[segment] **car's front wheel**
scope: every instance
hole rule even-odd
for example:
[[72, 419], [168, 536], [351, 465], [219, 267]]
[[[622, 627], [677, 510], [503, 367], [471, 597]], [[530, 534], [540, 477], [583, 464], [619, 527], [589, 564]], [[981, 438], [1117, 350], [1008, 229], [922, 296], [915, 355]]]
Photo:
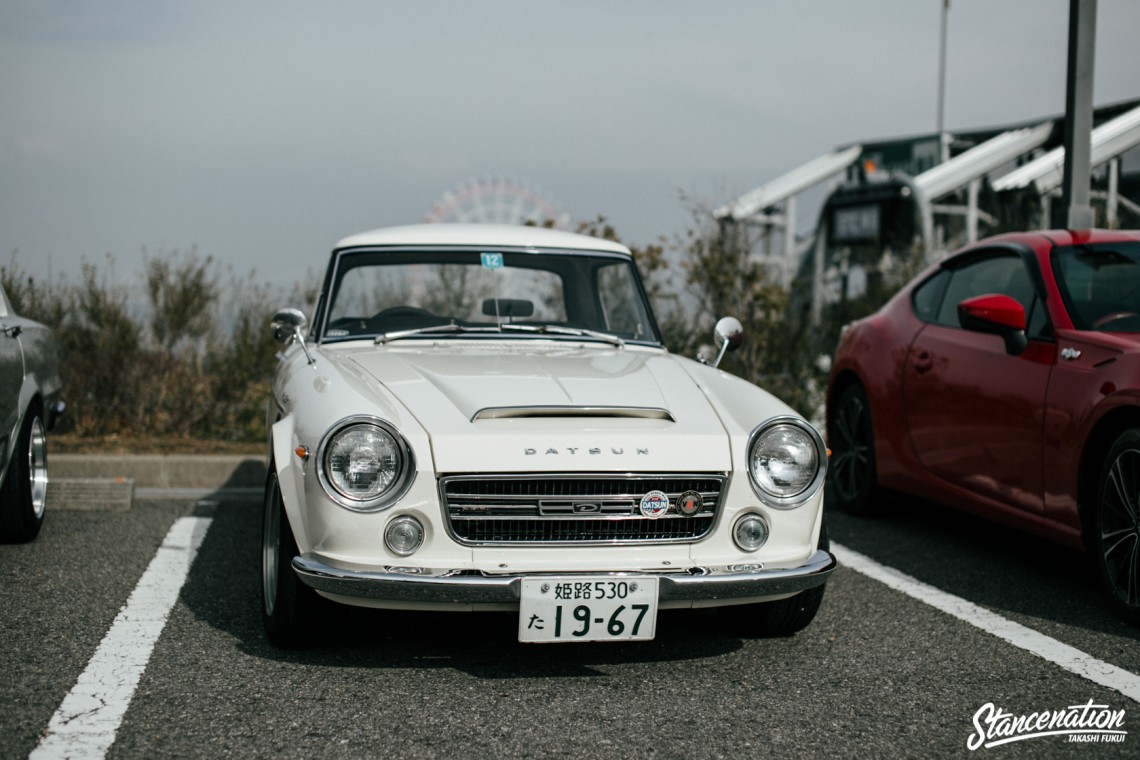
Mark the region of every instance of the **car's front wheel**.
[[1094, 552], [1098, 571], [1112, 603], [1119, 614], [1134, 625], [1140, 625], [1140, 428], [1131, 428], [1120, 435], [1109, 450], [1098, 484], [1095, 512]]
[[0, 488], [0, 541], [18, 543], [31, 541], [38, 535], [44, 520], [48, 478], [45, 428], [38, 407], [32, 407], [28, 412], [17, 439], [14, 453], [3, 484]]
[[872, 510], [877, 489], [876, 459], [871, 414], [865, 391], [859, 384], [853, 384], [844, 389], [837, 401], [833, 413], [829, 416], [828, 441], [831, 451], [828, 474], [831, 495], [839, 509], [852, 514], [865, 514]]
[[285, 648], [303, 647], [314, 642], [320, 617], [319, 608], [323, 601], [314, 591], [299, 580], [291, 564], [298, 550], [281, 498], [279, 482], [274, 464], [270, 462], [263, 507], [261, 572], [262, 580], [263, 620], [266, 635], [272, 644]]
[[[803, 629], [813, 621], [820, 607], [826, 585], [819, 585], [782, 600], [768, 602], [720, 607], [719, 614], [726, 627], [731, 633], [746, 638], [789, 636]], [[825, 517], [818, 545], [820, 549], [830, 549], [830, 544]]]

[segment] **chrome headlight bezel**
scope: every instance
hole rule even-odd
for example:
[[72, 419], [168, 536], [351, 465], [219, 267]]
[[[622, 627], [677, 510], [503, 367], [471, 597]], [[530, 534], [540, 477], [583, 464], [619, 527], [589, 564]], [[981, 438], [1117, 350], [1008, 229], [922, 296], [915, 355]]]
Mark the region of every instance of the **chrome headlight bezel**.
[[[397, 429], [386, 421], [372, 415], [354, 415], [339, 420], [328, 429], [317, 448], [316, 467], [319, 482], [330, 499], [344, 508], [358, 512], [377, 512], [392, 506], [408, 492], [414, 478], [415, 460], [411, 447]], [[343, 434], [359, 426], [372, 426], [391, 439], [396, 460], [396, 474], [385, 490], [368, 499], [360, 499], [340, 489], [328, 473], [328, 458], [330, 447]]]
[[[750, 435], [746, 451], [746, 464], [749, 480], [755, 493], [769, 506], [779, 509], [792, 509], [805, 503], [815, 496], [824, 483], [828, 464], [827, 449], [819, 432], [809, 423], [801, 418], [792, 416], [780, 416], [769, 419], [753, 430]], [[816, 458], [816, 472], [805, 487], [793, 493], [779, 493], [765, 489], [758, 480], [753, 464], [755, 448], [764, 437], [778, 428], [788, 426], [795, 428], [805, 434], [814, 447]]]

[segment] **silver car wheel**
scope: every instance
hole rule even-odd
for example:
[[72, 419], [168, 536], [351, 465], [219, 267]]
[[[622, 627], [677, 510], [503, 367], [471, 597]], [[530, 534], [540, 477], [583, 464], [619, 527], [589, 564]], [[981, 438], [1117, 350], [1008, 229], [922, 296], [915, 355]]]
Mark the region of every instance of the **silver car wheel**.
[[266, 489], [264, 508], [262, 550], [262, 589], [265, 612], [266, 616], [274, 616], [278, 591], [280, 554], [280, 526], [281, 514], [279, 488], [276, 477], [272, 477], [272, 483]]
[[41, 417], [37, 416], [32, 420], [27, 454], [28, 458], [28, 474], [32, 509], [35, 521], [42, 519], [45, 511], [48, 480], [46, 434]]

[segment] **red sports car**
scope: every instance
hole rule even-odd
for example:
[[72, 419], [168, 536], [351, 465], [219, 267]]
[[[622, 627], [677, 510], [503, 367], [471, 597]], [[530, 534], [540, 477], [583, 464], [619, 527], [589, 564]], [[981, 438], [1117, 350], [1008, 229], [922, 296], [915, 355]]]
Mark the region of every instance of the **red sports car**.
[[1130, 622], [1140, 625], [1140, 232], [1091, 230], [1016, 233], [986, 239], [925, 270], [875, 314], [845, 327], [833, 362], [826, 399], [832, 497], [840, 509], [859, 514], [873, 508], [879, 487], [929, 498], [1090, 552], [1114, 606]]

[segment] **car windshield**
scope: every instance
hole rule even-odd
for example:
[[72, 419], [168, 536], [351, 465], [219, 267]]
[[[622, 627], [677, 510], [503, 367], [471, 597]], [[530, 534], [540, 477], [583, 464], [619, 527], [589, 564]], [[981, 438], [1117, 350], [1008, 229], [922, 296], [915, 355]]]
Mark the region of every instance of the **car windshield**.
[[1052, 266], [1064, 301], [1074, 325], [1078, 329], [1112, 332], [1140, 332], [1140, 243], [1108, 243], [1056, 248], [1052, 255]]
[[322, 341], [351, 340], [370, 337], [383, 341], [422, 336], [476, 338], [507, 332], [513, 337], [571, 338], [620, 343], [624, 341], [658, 344], [660, 340], [636, 272], [629, 258], [617, 255], [510, 251], [361, 250], [342, 253], [336, 261], [321, 327]]

